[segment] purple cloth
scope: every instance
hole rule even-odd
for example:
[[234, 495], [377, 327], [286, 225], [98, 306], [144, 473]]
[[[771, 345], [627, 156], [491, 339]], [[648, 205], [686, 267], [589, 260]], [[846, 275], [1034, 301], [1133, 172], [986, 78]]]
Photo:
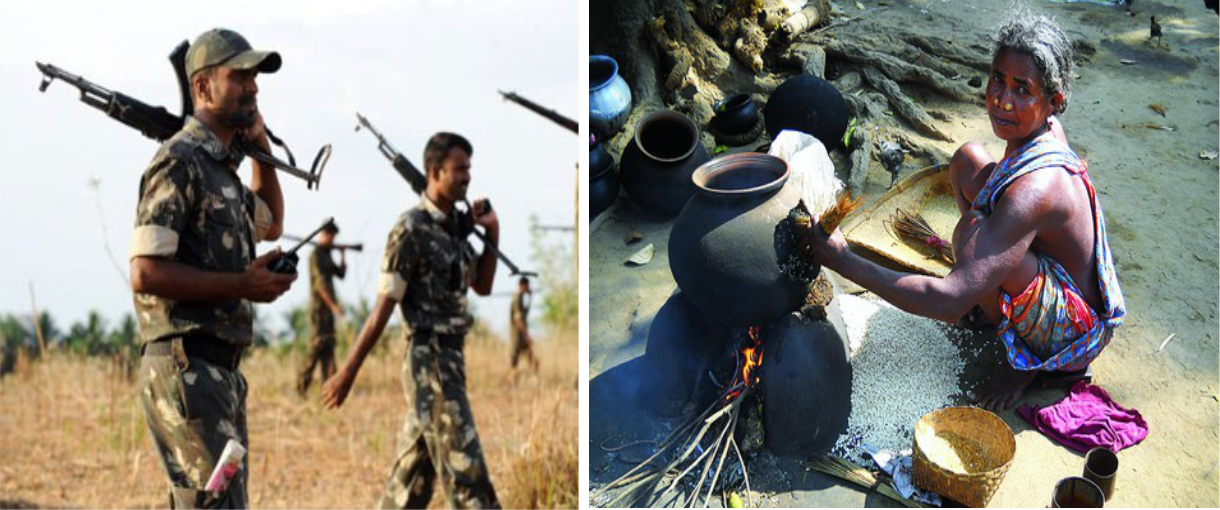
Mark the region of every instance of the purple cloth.
[[1017, 410], [1019, 415], [1047, 436], [1077, 451], [1086, 452], [1095, 447], [1104, 447], [1116, 452], [1139, 443], [1149, 434], [1148, 424], [1138, 411], [1125, 408], [1113, 401], [1106, 391], [1099, 387], [1080, 381], [1075, 384], [1066, 398], [1059, 402], [1040, 409], [1026, 403]]

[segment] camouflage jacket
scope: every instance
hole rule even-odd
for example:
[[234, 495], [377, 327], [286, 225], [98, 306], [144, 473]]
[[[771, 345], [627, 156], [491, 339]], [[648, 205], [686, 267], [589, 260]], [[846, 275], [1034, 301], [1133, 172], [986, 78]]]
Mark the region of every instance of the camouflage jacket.
[[419, 205], [402, 214], [389, 235], [382, 263], [382, 272], [378, 292], [398, 301], [410, 332], [432, 331], [437, 333], [458, 335], [467, 333], [473, 321], [467, 310], [467, 289], [474, 280], [475, 256], [473, 248], [466, 240], [469, 229], [468, 221], [452, 210], [448, 216], [424, 196]]
[[310, 269], [310, 296], [309, 311], [312, 316], [333, 314], [331, 310], [321, 296], [324, 289], [337, 304], [337, 297], [335, 293], [333, 280], [336, 276], [341, 279], [345, 277], [346, 271], [346, 266], [337, 265], [332, 258], [333, 249], [319, 246], [311, 253], [309, 265]]
[[[234, 273], [243, 272], [254, 258], [256, 240], [261, 239], [272, 223], [272, 214], [268, 206], [241, 182], [236, 172], [242, 157], [227, 150], [211, 130], [191, 116], [182, 130], [164, 142], [142, 176], [130, 257], [163, 257], [204, 271]], [[219, 302], [181, 302], [150, 294], [136, 293], [134, 300], [141, 341], [145, 343], [189, 332], [203, 332], [226, 342], [244, 346], [252, 342], [253, 310], [250, 301], [242, 299]]]
[[517, 334], [516, 322], [519, 318], [528, 328], [528, 318], [532, 293], [518, 290], [514, 296], [510, 308], [510, 327], [513, 333]]

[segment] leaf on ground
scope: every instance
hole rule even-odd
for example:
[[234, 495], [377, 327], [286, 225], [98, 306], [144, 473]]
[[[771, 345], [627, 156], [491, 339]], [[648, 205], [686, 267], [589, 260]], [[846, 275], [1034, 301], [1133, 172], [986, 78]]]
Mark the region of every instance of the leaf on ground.
[[624, 235], [623, 242], [628, 245], [632, 244], [639, 241], [643, 238], [643, 234], [637, 230], [633, 229]]
[[1121, 59], [1120, 62], [1125, 65], [1134, 65], [1138, 64], [1138, 61], [1126, 59]]
[[1200, 158], [1206, 160], [1215, 160], [1219, 155], [1220, 157], [1220, 152], [1212, 150], [1214, 151], [1201, 151], [1199, 155]]
[[1157, 113], [1163, 117], [1166, 117], [1166, 113], [1164, 108], [1158, 103], [1154, 103], [1149, 105], [1147, 107]]
[[627, 259], [626, 263], [629, 265], [640, 266], [644, 265], [651, 261], [655, 250], [654, 245], [650, 243], [645, 247], [637, 252]]

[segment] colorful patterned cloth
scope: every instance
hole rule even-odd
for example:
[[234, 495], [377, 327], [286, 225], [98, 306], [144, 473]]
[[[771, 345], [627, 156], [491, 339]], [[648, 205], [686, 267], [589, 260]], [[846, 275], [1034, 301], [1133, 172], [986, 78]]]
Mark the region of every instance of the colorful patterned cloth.
[[1039, 274], [1026, 290], [1014, 299], [1001, 290], [1000, 305], [1003, 316], [999, 329], [999, 335], [1006, 348], [1009, 362], [1018, 370], [1072, 371], [1084, 369], [1108, 344], [1114, 331], [1121, 324], [1125, 315], [1125, 304], [1116, 274], [1106, 232], [1104, 217], [1084, 162], [1065, 144], [1055, 139], [1049, 130], [998, 163], [983, 188], [975, 198], [972, 208], [989, 216], [1007, 186], [1026, 174], [1045, 168], [1062, 168], [1074, 175], [1080, 176], [1089, 194], [1094, 219], [1095, 241], [1100, 288], [1104, 307], [1100, 316], [1082, 299], [1080, 291], [1062, 266], [1048, 256], [1035, 252], [1039, 265]]

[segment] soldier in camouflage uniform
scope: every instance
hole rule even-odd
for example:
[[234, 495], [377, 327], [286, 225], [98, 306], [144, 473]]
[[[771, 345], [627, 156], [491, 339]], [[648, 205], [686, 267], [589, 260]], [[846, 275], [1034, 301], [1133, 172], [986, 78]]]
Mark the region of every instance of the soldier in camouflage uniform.
[[311, 324], [313, 332], [304, 366], [298, 377], [298, 392], [303, 398], [311, 384], [315, 366], [320, 368], [322, 382], [334, 375], [335, 325], [335, 316], [343, 317], [343, 309], [338, 303], [334, 289], [333, 278], [344, 278], [346, 273], [345, 252], [340, 249], [340, 261], [337, 265], [332, 258], [334, 236], [338, 233], [338, 227], [332, 222], [321, 232], [316, 246], [309, 260], [311, 289], [309, 311]]
[[499, 508], [499, 503], [491, 483], [466, 394], [463, 344], [473, 320], [467, 309], [466, 288], [472, 288], [480, 295], [490, 295], [497, 261], [494, 252], [486, 249], [477, 257], [466, 239], [475, 224], [483, 226], [490, 244], [498, 244], [498, 221], [487, 200], [476, 200], [469, 214], [458, 213], [453, 204], [465, 198], [472, 150], [470, 144], [457, 134], [439, 133], [430, 138], [424, 153], [427, 187], [420, 204], [404, 213], [391, 231], [382, 265], [378, 300], [343, 368], [323, 388], [324, 405], [336, 409], [345, 399], [365, 357], [379, 339], [396, 303], [400, 303], [410, 338], [403, 370], [403, 383], [409, 407], [402, 430], [397, 459], [378, 506], [382, 508], [425, 508], [431, 499], [434, 481], [439, 476], [445, 487], [452, 508]]
[[528, 331], [528, 318], [532, 295], [528, 278], [520, 277], [518, 287], [510, 307], [511, 349], [511, 362], [512, 378], [515, 380], [517, 374], [516, 369], [519, 358], [523, 353], [527, 357], [531, 370], [536, 373], [538, 369], [538, 361], [532, 348], [532, 339]]
[[143, 174], [130, 253], [131, 282], [141, 344], [140, 401], [171, 486], [169, 504], [176, 508], [247, 508], [248, 457], [226, 491], [208, 493], [203, 489], [227, 442], [233, 439], [248, 448], [245, 405], [247, 392], [246, 379], [237, 369], [242, 350], [253, 342], [253, 301], [270, 302], [286, 292], [296, 276], [271, 273], [265, 266], [279, 254], [278, 249], [255, 259], [255, 241], [277, 239], [282, 228], [283, 201], [274, 167], [253, 163], [253, 178], [248, 189], [236, 173], [242, 156], [230, 149], [230, 142], [239, 135], [269, 151], [268, 141], [255, 100], [258, 89], [254, 79], [258, 72], [276, 72], [282, 61], [277, 53], [253, 51], [246, 40], [232, 31], [217, 29], [198, 36], [185, 61], [195, 107], [182, 130], [164, 143]]

